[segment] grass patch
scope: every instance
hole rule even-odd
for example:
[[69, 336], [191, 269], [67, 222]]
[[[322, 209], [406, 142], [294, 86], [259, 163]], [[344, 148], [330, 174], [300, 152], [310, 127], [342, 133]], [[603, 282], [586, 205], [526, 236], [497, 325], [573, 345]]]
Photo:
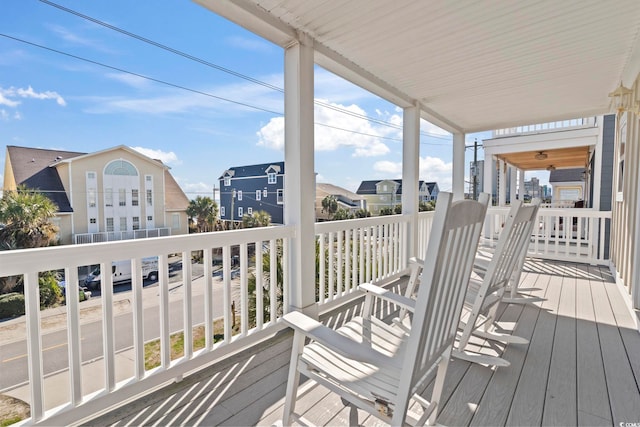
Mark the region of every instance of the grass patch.
[[[145, 359], [145, 369], [149, 370], [161, 365], [161, 356], [160, 339], [147, 342], [144, 347]], [[170, 359], [173, 360], [184, 356], [184, 332], [178, 332], [170, 336]], [[206, 339], [204, 326], [198, 326], [193, 329], [193, 351], [205, 348]], [[213, 327], [214, 337], [214, 342], [218, 342], [224, 338], [224, 319], [219, 319], [214, 321]], [[235, 327], [233, 332], [237, 332], [239, 328]]]

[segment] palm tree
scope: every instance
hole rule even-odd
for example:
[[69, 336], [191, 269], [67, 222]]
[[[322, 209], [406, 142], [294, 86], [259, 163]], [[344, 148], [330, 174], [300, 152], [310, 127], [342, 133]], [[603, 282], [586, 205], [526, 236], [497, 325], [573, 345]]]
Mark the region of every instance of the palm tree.
[[265, 211], [261, 210], [252, 213], [251, 215], [245, 214], [242, 219], [243, 228], [247, 228], [264, 227], [271, 225], [271, 217], [269, 213]]
[[32, 248], [47, 246], [53, 242], [59, 229], [51, 221], [58, 209], [55, 203], [41, 193], [22, 186], [14, 191], [5, 191], [4, 195], [0, 202], [0, 240], [0, 250]]
[[[51, 221], [58, 209], [56, 205], [48, 198], [39, 192], [20, 186], [17, 190], [4, 192], [4, 196], [0, 201], [0, 250], [6, 250], [32, 248], [48, 246], [55, 240], [58, 229]], [[0, 294], [12, 292], [21, 282], [21, 276], [0, 277]]]
[[338, 204], [336, 198], [332, 195], [327, 195], [322, 201], [322, 210], [323, 212], [327, 212], [329, 220], [330, 219], [332, 218], [334, 213], [338, 210]]
[[218, 206], [216, 202], [209, 197], [197, 196], [196, 199], [190, 201], [186, 212], [190, 219], [196, 221], [197, 232], [205, 232], [212, 231], [218, 214]]

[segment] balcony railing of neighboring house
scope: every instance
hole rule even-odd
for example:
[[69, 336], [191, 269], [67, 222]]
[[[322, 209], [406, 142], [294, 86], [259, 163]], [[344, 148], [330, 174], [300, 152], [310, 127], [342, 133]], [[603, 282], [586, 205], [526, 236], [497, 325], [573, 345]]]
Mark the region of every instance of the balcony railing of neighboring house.
[[590, 117], [586, 118], [582, 118], [560, 121], [514, 127], [510, 128], [498, 129], [493, 131], [493, 136], [496, 137], [512, 136], [536, 133], [551, 132], [593, 127], [597, 126], [597, 122], [595, 117]]
[[[0, 252], [0, 276], [24, 275], [31, 415], [29, 423], [43, 425], [76, 423], [129, 399], [143, 395], [149, 390], [166, 384], [233, 353], [258, 344], [283, 328], [280, 318], [291, 286], [287, 264], [290, 243], [295, 237], [295, 228], [281, 226], [167, 237], [156, 239], [112, 242], [83, 246], [66, 246]], [[133, 337], [131, 359], [120, 363], [131, 363], [133, 376], [117, 381], [116, 371], [122, 372], [122, 367], [116, 363], [114, 295], [111, 276], [104, 277], [101, 294], [103, 344], [102, 363], [92, 367], [91, 375], [104, 378], [104, 389], [97, 391], [83, 390], [81, 350], [80, 305], [76, 293], [69, 293], [66, 309], [69, 365], [68, 403], [55, 408], [45, 405], [43, 357], [38, 289], [38, 272], [63, 269], [67, 283], [77, 283], [79, 266], [100, 264], [103, 272], [114, 260], [131, 260], [133, 274], [131, 298]], [[315, 225], [319, 274], [316, 290], [319, 313], [325, 312], [347, 300], [358, 296], [357, 285], [362, 282], [397, 275], [407, 267], [410, 215], [391, 216], [319, 223]], [[531, 253], [535, 255], [546, 254], [556, 259], [567, 258], [584, 262], [599, 262], [604, 258], [597, 241], [603, 238], [604, 222], [609, 220], [609, 213], [586, 210], [549, 210], [540, 212], [540, 226], [532, 238]], [[159, 278], [157, 292], [161, 363], [159, 367], [145, 370], [142, 257], [158, 256]], [[174, 289], [169, 286], [169, 254], [181, 254], [183, 260], [189, 260], [196, 250], [204, 253], [204, 291], [202, 309], [194, 310], [194, 276], [190, 262], [183, 262], [182, 302], [170, 304]], [[185, 355], [171, 361], [171, 343], [170, 314], [181, 308], [183, 321], [177, 327], [184, 332]], [[434, 216], [433, 211], [418, 214], [416, 234], [418, 253], [424, 253]], [[214, 250], [222, 255], [222, 288], [223, 309], [213, 309]], [[499, 235], [507, 210], [503, 208], [490, 208], [485, 235], [495, 238]], [[204, 348], [197, 350], [191, 345], [193, 329], [204, 324], [206, 339]], [[214, 319], [222, 319], [223, 331], [214, 343]], [[262, 286], [270, 283], [281, 283], [282, 287]], [[250, 283], [255, 283], [255, 295], [250, 289]], [[231, 329], [236, 319], [237, 330]], [[64, 392], [57, 387], [56, 394]]]
[[129, 231], [100, 232], [94, 233], [79, 233], [74, 235], [74, 240], [75, 244], [85, 244], [94, 243], [115, 241], [136, 239], [156, 237], [163, 237], [171, 235], [171, 228], [154, 228], [152, 229], [144, 229]]

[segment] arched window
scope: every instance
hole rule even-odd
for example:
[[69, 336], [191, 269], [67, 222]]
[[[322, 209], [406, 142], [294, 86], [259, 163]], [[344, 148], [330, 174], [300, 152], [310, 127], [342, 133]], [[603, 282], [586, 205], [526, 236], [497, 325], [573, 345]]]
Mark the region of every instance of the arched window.
[[135, 167], [129, 162], [125, 160], [120, 159], [110, 162], [106, 167], [104, 173], [106, 175], [136, 176], [138, 176], [138, 173]]

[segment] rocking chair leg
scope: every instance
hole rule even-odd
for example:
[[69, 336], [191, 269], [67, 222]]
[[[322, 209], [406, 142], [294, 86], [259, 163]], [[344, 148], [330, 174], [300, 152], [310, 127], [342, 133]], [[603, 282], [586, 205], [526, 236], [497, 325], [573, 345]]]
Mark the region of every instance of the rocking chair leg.
[[283, 426], [291, 426], [293, 421], [298, 386], [300, 379], [300, 374], [298, 370], [298, 357], [302, 352], [304, 344], [304, 335], [295, 332], [292, 346], [295, 351], [292, 352], [288, 377], [287, 389], [285, 399], [283, 418]]
[[437, 416], [440, 408], [439, 407], [446, 374], [451, 355], [451, 347], [449, 350], [445, 351], [440, 362], [439, 362], [432, 395], [430, 405], [432, 408], [431, 414], [429, 416], [427, 424], [430, 425], [435, 425]]

